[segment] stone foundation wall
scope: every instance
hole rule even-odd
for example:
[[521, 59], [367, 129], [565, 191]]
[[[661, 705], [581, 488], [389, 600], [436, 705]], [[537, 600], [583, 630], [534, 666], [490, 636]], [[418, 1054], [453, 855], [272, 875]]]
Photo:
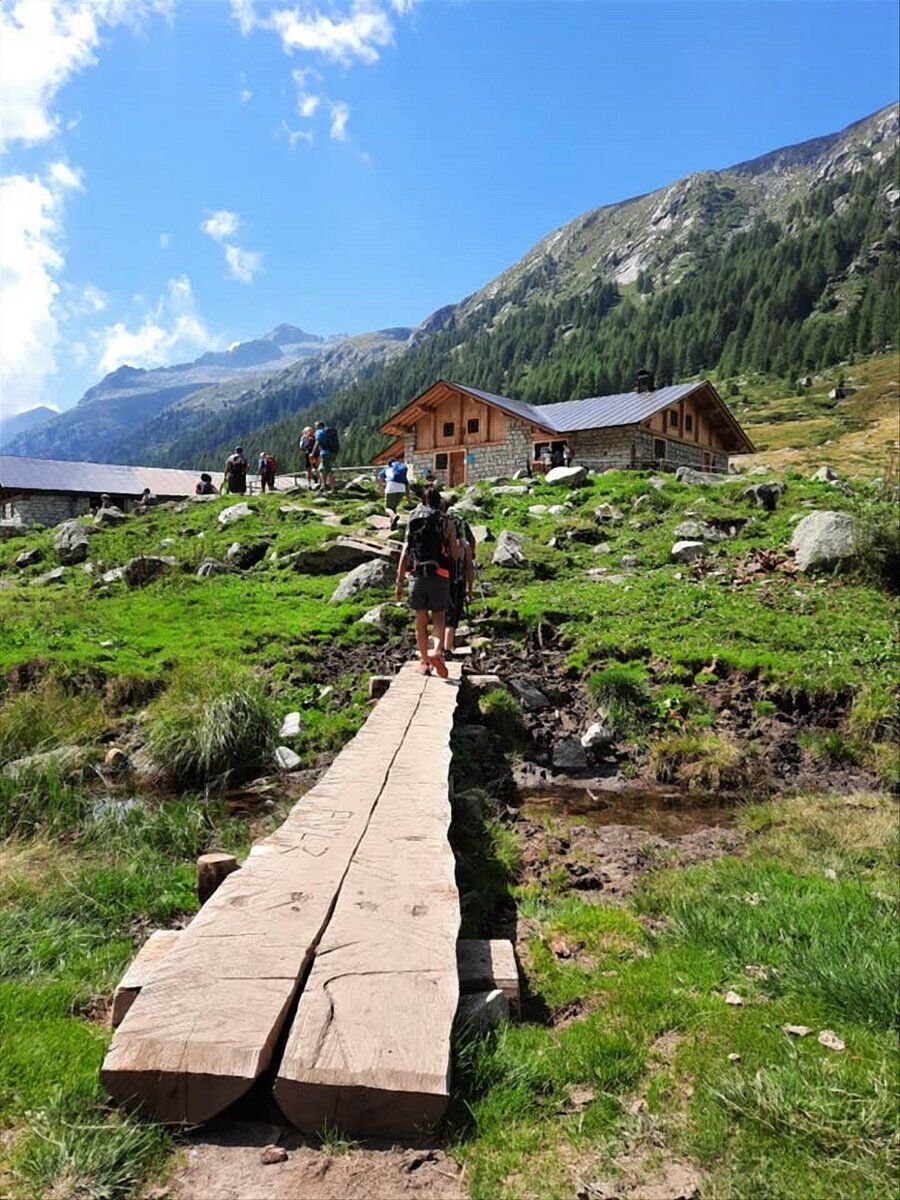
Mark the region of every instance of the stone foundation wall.
[[[508, 417], [507, 422], [507, 438], [502, 444], [469, 447], [466, 452], [471, 459], [466, 465], [466, 483], [472, 483], [490, 477], [510, 477], [518, 470], [529, 466], [532, 455], [532, 442], [529, 424]], [[443, 484], [447, 482], [447, 471], [434, 468], [435, 454], [445, 452], [433, 450], [418, 452], [415, 447], [415, 434], [406, 434], [404, 441], [404, 450], [406, 462], [413, 464], [415, 476], [419, 477], [426, 468], [433, 470], [438, 481]]]
[[[655, 459], [654, 442], [659, 436], [634, 425], [582, 431], [571, 434], [568, 439], [573, 451], [575, 462], [598, 463], [605, 467], [624, 468], [652, 463]], [[666, 455], [662, 463], [673, 469], [685, 465], [702, 469], [704, 447], [663, 438], [666, 442]], [[728, 454], [711, 452], [711, 466], [727, 471]]]
[[51, 527], [71, 518], [87, 514], [90, 510], [89, 497], [85, 495], [71, 495], [52, 493], [27, 493], [14, 497], [3, 502], [3, 514], [4, 518], [17, 520], [27, 526], [38, 524]]

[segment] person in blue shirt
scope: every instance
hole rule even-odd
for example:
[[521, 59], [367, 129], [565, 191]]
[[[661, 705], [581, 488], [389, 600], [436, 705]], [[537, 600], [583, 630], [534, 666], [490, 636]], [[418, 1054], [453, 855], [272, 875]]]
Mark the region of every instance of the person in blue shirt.
[[318, 459], [320, 483], [322, 490], [335, 490], [334, 464], [338, 450], [336, 430], [330, 426], [326, 427], [323, 421], [316, 422], [315, 440], [318, 451]]

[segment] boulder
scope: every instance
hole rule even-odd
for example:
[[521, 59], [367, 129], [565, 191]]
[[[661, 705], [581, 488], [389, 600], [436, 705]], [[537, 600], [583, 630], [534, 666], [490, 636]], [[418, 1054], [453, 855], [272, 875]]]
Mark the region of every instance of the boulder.
[[602, 524], [609, 524], [616, 523], [622, 520], [622, 514], [609, 503], [603, 503], [594, 509], [594, 519]]
[[395, 581], [396, 571], [392, 563], [382, 560], [364, 562], [352, 570], [341, 580], [330, 599], [332, 603], [339, 603], [350, 599], [359, 592], [369, 588], [387, 587]]
[[361, 623], [373, 626], [379, 628], [383, 628], [385, 623], [385, 612], [388, 607], [386, 604], [380, 604], [368, 610], [359, 618], [357, 623]]
[[199, 566], [196, 573], [197, 577], [202, 578], [220, 575], [229, 573], [229, 567], [221, 561], [213, 557], [206, 557]]
[[526, 495], [529, 489], [526, 485], [504, 485], [492, 488], [493, 495], [502, 495], [519, 496]]
[[691, 518], [680, 523], [674, 531], [674, 536], [680, 540], [702, 540], [715, 542], [725, 540], [728, 535], [714, 526]]
[[552, 763], [554, 770], [570, 773], [586, 770], [589, 766], [585, 750], [579, 738], [568, 738], [554, 745], [552, 755]]
[[620, 561], [620, 566], [624, 569], [632, 569], [636, 567], [638, 563], [637, 556], [628, 554], [630, 555], [623, 555]]
[[99, 509], [94, 518], [93, 524], [97, 527], [112, 526], [120, 524], [126, 520], [126, 514], [116, 506], [107, 506]]
[[19, 568], [25, 568], [33, 565], [40, 561], [43, 555], [42, 549], [38, 548], [23, 551], [15, 558], [15, 566]]
[[545, 474], [545, 482], [552, 485], [575, 487], [583, 483], [587, 478], [587, 469], [583, 466], [560, 466], [552, 468]]
[[302, 724], [301, 714], [295, 711], [287, 714], [283, 720], [279, 735], [282, 740], [289, 740], [300, 735]]
[[769, 475], [771, 473], [770, 468], [761, 464], [753, 467], [747, 472], [748, 476], [756, 476], [756, 477]]
[[550, 701], [542, 691], [522, 679], [515, 678], [508, 681], [509, 690], [525, 709], [531, 711], [537, 711], [549, 707]]
[[477, 544], [493, 541], [495, 540], [493, 535], [487, 526], [481, 525], [472, 525], [471, 530]]
[[101, 582], [107, 584], [119, 581], [124, 577], [125, 568], [121, 566], [110, 569], [101, 575]]
[[87, 558], [89, 541], [87, 531], [84, 525], [76, 520], [69, 520], [59, 526], [54, 536], [54, 548], [61, 565], [74, 565], [83, 561]]
[[550, 506], [547, 510], [548, 514], [554, 516], [560, 516], [567, 515], [571, 508], [571, 506], [566, 504], [557, 504]]
[[318, 548], [300, 551], [293, 559], [293, 569], [306, 574], [333, 574], [337, 572], [351, 570], [366, 562], [377, 560], [385, 562], [395, 562], [399, 557], [401, 548], [395, 543], [377, 543], [351, 538], [339, 538]]
[[715, 485], [727, 482], [727, 476], [700, 471], [687, 466], [677, 468], [676, 475], [676, 480], [680, 483], [687, 485], [695, 484], [708, 485]]
[[849, 513], [836, 511], [816, 510], [805, 517], [796, 525], [789, 544], [795, 551], [795, 558], [799, 569], [805, 571], [819, 567], [827, 567], [854, 558], [856, 551], [857, 522]]
[[142, 586], [166, 573], [176, 560], [166, 556], [137, 556], [124, 565], [122, 577], [130, 587]]
[[58, 582], [62, 580], [66, 572], [66, 567], [60, 566], [45, 572], [31, 580], [32, 585], [38, 585]]
[[765, 482], [752, 485], [741, 492], [742, 498], [748, 499], [756, 506], [768, 511], [775, 511], [778, 501], [786, 489], [784, 484], [779, 482]]
[[524, 535], [505, 530], [500, 533], [492, 557], [492, 564], [507, 568], [517, 568], [526, 565], [526, 557], [524, 553]]
[[60, 774], [68, 776], [79, 771], [85, 764], [86, 754], [84, 748], [74, 745], [66, 745], [46, 751], [37, 753], [9, 762], [0, 770], [0, 774], [8, 778], [15, 778], [22, 774], [29, 774], [34, 771], [41, 771], [51, 768], [56, 768]]
[[249, 506], [246, 502], [241, 502], [223, 509], [218, 515], [218, 523], [224, 527], [227, 527], [238, 521], [243, 519], [251, 515], [251, 510]]
[[278, 746], [275, 752], [275, 760], [279, 769], [285, 772], [290, 772], [295, 770], [301, 765], [302, 759], [292, 749], [286, 746]]
[[499, 988], [493, 990], [460, 996], [457, 1012], [457, 1022], [459, 1030], [470, 1035], [487, 1033], [493, 1027], [509, 1019], [509, 1002], [507, 997]]
[[544, 504], [536, 504], [528, 507], [528, 512], [530, 516], [540, 516], [548, 512], [548, 506]]
[[606, 554], [610, 553], [612, 548], [609, 542], [604, 541], [596, 544], [593, 548], [593, 553], [598, 554]]
[[703, 542], [694, 540], [680, 540], [673, 545], [670, 554], [671, 558], [675, 561], [685, 563], [690, 563], [695, 561], [702, 556], [704, 549]]
[[826, 465], [821, 467], [810, 477], [812, 481], [834, 483], [839, 481], [839, 477], [835, 471], [829, 466]]
[[581, 746], [586, 750], [599, 749], [612, 745], [615, 741], [614, 732], [602, 723], [597, 722], [590, 725], [580, 739]]
[[270, 547], [270, 543], [262, 541], [246, 545], [236, 542], [231, 545], [226, 553], [226, 560], [241, 570], [245, 570], [254, 566], [264, 558]]
[[527, 468], [520, 468], [513, 473], [512, 478], [514, 480], [520, 480], [530, 478]]

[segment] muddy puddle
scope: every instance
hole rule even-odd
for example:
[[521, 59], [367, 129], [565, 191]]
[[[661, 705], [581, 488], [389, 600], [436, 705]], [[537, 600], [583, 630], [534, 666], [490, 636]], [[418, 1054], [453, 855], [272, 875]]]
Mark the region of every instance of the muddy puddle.
[[675, 839], [704, 829], [733, 826], [736, 816], [736, 805], [727, 803], [720, 797], [691, 795], [667, 789], [635, 789], [612, 793], [571, 786], [539, 789], [522, 793], [522, 815], [529, 819], [542, 822], [550, 818], [593, 828], [608, 826], [626, 826], [638, 828], [665, 838]]

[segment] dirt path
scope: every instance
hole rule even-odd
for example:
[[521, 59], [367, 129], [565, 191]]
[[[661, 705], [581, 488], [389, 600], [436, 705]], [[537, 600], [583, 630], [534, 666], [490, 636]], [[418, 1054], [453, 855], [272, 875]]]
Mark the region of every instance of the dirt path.
[[[256, 1122], [222, 1121], [191, 1140], [183, 1153], [183, 1164], [176, 1170], [166, 1190], [148, 1193], [171, 1200], [393, 1200], [398, 1197], [419, 1196], [434, 1200], [463, 1200], [466, 1194], [461, 1168], [431, 1140], [414, 1146], [372, 1142], [338, 1151], [325, 1150], [283, 1126]], [[266, 1164], [261, 1154], [265, 1147], [274, 1145], [286, 1153], [285, 1160]]]

